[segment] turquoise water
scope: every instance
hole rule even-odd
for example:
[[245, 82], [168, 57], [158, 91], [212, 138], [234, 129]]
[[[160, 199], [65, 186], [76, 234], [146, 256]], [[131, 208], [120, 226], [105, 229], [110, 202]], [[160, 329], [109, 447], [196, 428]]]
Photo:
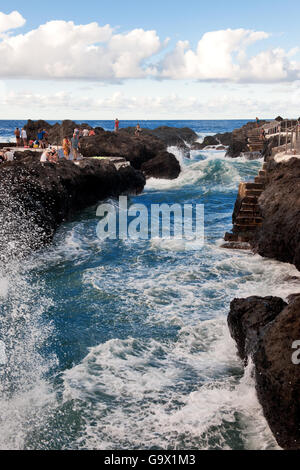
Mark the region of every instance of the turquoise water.
[[[229, 335], [226, 320], [230, 302], [235, 297], [253, 295], [287, 295], [295, 289], [283, 279], [295, 271], [292, 266], [264, 259], [249, 252], [224, 250], [220, 247], [225, 231], [231, 230], [231, 218], [239, 181], [250, 179], [256, 175], [262, 163], [225, 159], [224, 153], [214, 151], [192, 152], [191, 160], [185, 159], [177, 149], [172, 149], [181, 163], [183, 172], [176, 181], [149, 180], [143, 194], [131, 199], [131, 203], [203, 203], [205, 207], [205, 244], [203, 248], [190, 242], [160, 240], [152, 241], [100, 241], [96, 235], [96, 207], [90, 207], [59, 228], [52, 245], [19, 264], [7, 264], [0, 274], [0, 393], [0, 449], [252, 449], [277, 448], [256, 399], [251, 364], [245, 372], [236, 355], [235, 346]], [[229, 130], [234, 124], [215, 122], [209, 129]], [[210, 132], [198, 122], [194, 127], [199, 134]]]

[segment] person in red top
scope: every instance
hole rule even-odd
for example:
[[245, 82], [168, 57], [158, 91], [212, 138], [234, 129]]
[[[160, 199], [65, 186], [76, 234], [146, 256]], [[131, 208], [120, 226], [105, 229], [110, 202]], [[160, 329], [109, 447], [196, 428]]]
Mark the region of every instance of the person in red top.
[[115, 132], [118, 132], [119, 128], [119, 121], [117, 118], [115, 121]]

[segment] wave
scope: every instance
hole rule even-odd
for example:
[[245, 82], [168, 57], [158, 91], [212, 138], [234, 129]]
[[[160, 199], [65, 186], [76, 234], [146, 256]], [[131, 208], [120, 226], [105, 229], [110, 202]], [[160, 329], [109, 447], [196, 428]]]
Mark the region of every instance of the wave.
[[176, 343], [162, 342], [154, 340], [142, 341], [132, 338], [124, 340], [111, 340], [92, 349], [81, 363], [64, 374], [65, 401], [75, 400], [85, 416], [85, 427], [82, 435], [77, 441], [77, 447], [87, 449], [206, 449], [228, 449], [238, 444], [233, 441], [240, 440], [240, 448], [276, 448], [276, 444], [267, 426], [256, 398], [253, 381], [247, 374], [240, 382], [242, 368], [236, 357], [234, 348], [224, 318], [199, 323], [193, 327], [183, 327]]
[[257, 175], [258, 170], [261, 166], [261, 161], [248, 161], [243, 157], [235, 159], [225, 158], [225, 152], [213, 150], [204, 150], [199, 153], [199, 151], [195, 152], [191, 159], [185, 158], [183, 153], [178, 147], [170, 149], [178, 160], [181, 166], [181, 173], [176, 180], [161, 180], [150, 178], [147, 182], [146, 187], [146, 191], [158, 191], [175, 190], [186, 187], [190, 187], [196, 189], [201, 185], [201, 191], [210, 190], [228, 192], [238, 188], [239, 183], [245, 178], [249, 178], [249, 173], [253, 172], [253, 177]]

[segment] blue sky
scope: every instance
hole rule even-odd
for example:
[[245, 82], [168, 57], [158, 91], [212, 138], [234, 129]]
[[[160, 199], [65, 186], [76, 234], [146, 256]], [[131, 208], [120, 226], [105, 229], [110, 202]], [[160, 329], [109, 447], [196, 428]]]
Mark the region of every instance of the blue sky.
[[300, 3], [294, 0], [278, 1], [203, 1], [153, 0], [149, 2], [135, 1], [63, 1], [53, 0], [43, 4], [37, 0], [7, 2], [2, 0], [0, 7], [0, 54], [6, 65], [0, 72], [0, 118], [66, 118], [113, 119], [117, 115], [122, 119], [250, 118], [256, 115], [271, 117], [276, 114], [298, 115], [300, 68], [300, 31], [299, 27]]

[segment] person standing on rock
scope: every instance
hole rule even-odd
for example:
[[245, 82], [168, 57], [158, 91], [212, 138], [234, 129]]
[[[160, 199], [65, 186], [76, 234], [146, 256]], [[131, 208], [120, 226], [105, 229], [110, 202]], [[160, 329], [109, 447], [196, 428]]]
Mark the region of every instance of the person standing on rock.
[[135, 132], [135, 136], [137, 137], [141, 137], [140, 136], [142, 130], [140, 126], [140, 124], [137, 124]]
[[27, 147], [27, 133], [25, 129], [23, 128], [22, 127], [21, 133], [21, 137], [23, 142], [23, 146], [26, 147]]
[[119, 130], [119, 122], [118, 117], [115, 121], [115, 132], [118, 132]]
[[89, 130], [87, 129], [83, 129], [82, 134], [83, 137], [88, 137], [89, 135]]
[[65, 138], [63, 140], [62, 146], [63, 148], [64, 156], [66, 160], [69, 160], [69, 158], [71, 150], [71, 143], [68, 137], [66, 135]]
[[74, 161], [76, 161], [78, 157], [80, 144], [78, 135], [74, 134], [72, 139], [71, 140], [72, 149], [74, 158]]
[[41, 149], [42, 147], [42, 149], [46, 148], [46, 146], [45, 142], [44, 137], [46, 133], [46, 131], [41, 129], [40, 129], [37, 135], [37, 139], [39, 143]]
[[17, 147], [20, 147], [21, 145], [20, 132], [19, 128], [16, 128], [14, 132], [14, 134], [16, 138], [16, 143]]

